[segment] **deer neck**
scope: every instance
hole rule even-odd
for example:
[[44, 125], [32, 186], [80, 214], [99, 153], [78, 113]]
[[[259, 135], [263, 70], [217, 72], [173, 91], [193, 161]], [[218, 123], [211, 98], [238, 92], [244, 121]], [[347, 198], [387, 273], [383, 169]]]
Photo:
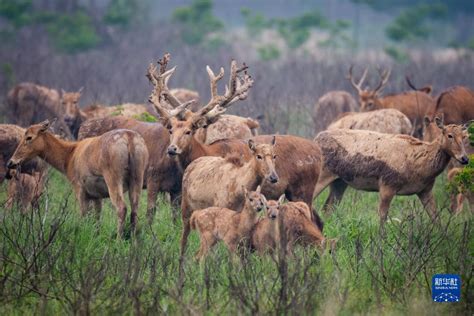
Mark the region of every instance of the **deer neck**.
[[244, 229], [250, 231], [256, 223], [257, 217], [256, 211], [254, 210], [253, 209], [249, 202], [246, 200], [245, 204], [241, 212], [240, 216], [239, 225], [239, 229], [243, 230]]
[[193, 161], [199, 158], [204, 156], [208, 156], [205, 146], [207, 146], [203, 144], [199, 141], [193, 135], [190, 146], [180, 154], [180, 161], [183, 168], [185, 168]]
[[260, 175], [257, 170], [258, 168], [258, 163], [255, 157], [251, 157], [253, 158], [251, 159], [242, 166], [242, 170], [238, 173], [242, 176], [238, 177], [243, 181], [243, 183], [249, 184], [247, 186], [247, 190], [254, 190], [258, 187], [257, 186], [262, 184], [264, 177], [265, 176]]
[[433, 175], [437, 175], [441, 173], [445, 169], [449, 162], [451, 158], [449, 154], [442, 148], [442, 135], [438, 137], [434, 141], [428, 144], [427, 151], [426, 155], [430, 165], [429, 172], [433, 174]]
[[67, 174], [67, 169], [72, 158], [72, 156], [77, 145], [77, 142], [70, 142], [59, 139], [49, 133], [44, 133], [44, 140], [46, 149], [39, 153], [40, 157], [59, 171], [64, 174]]

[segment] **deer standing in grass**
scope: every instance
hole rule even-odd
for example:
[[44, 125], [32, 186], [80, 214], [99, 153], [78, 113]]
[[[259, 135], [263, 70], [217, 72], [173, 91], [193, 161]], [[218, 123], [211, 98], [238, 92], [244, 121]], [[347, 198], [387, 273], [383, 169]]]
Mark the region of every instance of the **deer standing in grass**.
[[6, 166], [12, 169], [33, 158], [40, 157], [66, 176], [73, 186], [83, 216], [88, 213], [90, 201], [94, 203], [98, 216], [102, 208], [101, 200], [109, 196], [118, 214], [118, 225], [117, 230], [118, 236], [122, 236], [127, 209], [125, 203], [124, 194], [128, 189], [131, 208], [130, 222], [132, 230], [136, 227], [139, 198], [142, 189], [144, 172], [148, 159], [148, 152], [143, 139], [138, 133], [128, 130], [115, 130], [98, 137], [89, 138], [78, 142], [71, 142], [58, 139], [48, 130], [52, 123], [48, 120], [39, 124], [30, 126], [26, 131], [15, 152]]
[[390, 76], [391, 70], [382, 71], [378, 69], [380, 80], [375, 89], [371, 90], [361, 88], [366, 78], [368, 69], [366, 68], [358, 83], [355, 82], [353, 76], [353, 66], [350, 66], [348, 78], [351, 84], [357, 92], [359, 96], [360, 110], [363, 112], [384, 109], [393, 108], [398, 110], [407, 116], [410, 120], [414, 129], [413, 135], [417, 137], [421, 137], [423, 119], [425, 115], [432, 112], [435, 107], [435, 100], [426, 92], [431, 92], [431, 90], [426, 90], [408, 91], [398, 94], [383, 96], [380, 95], [383, 89], [386, 85]]
[[251, 233], [257, 221], [257, 213], [261, 211], [264, 207], [264, 203], [260, 194], [260, 185], [256, 190], [249, 192], [244, 186], [244, 205], [240, 213], [227, 208], [217, 207], [211, 207], [193, 212], [190, 221], [190, 228], [198, 230], [200, 237], [200, 248], [196, 255], [197, 259], [202, 259], [217, 242], [221, 240], [225, 243], [230, 252], [234, 252], [240, 248], [247, 247], [250, 240]]

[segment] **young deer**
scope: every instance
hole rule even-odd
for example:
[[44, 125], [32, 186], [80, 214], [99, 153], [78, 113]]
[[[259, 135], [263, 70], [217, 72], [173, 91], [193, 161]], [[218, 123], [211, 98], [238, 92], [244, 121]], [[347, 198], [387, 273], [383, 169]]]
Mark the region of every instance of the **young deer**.
[[261, 211], [264, 207], [263, 197], [260, 193], [260, 185], [255, 191], [248, 192], [246, 188], [243, 188], [245, 200], [242, 210], [238, 212], [226, 208], [216, 207], [212, 207], [196, 211], [192, 215], [190, 221], [191, 229], [195, 229], [199, 231], [200, 239], [200, 248], [196, 255], [197, 259], [202, 259], [217, 242], [221, 240], [225, 243], [230, 252], [234, 252], [240, 247], [244, 246], [249, 242], [251, 233], [257, 221], [257, 213]]

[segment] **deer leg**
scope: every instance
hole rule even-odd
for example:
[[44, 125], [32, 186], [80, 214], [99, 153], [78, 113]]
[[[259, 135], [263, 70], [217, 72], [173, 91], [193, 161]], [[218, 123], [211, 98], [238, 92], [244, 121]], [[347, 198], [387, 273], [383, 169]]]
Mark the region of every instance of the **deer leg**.
[[100, 199], [94, 199], [93, 202], [95, 211], [96, 219], [99, 223], [101, 214], [102, 208], [102, 200]]
[[388, 215], [388, 211], [392, 200], [396, 193], [396, 191], [390, 187], [383, 185], [381, 185], [379, 189], [379, 209], [378, 209], [380, 220], [380, 227], [384, 227], [383, 226], [387, 219]]
[[200, 247], [198, 251], [195, 256], [196, 259], [202, 260], [207, 254], [211, 248], [215, 245], [217, 241], [213, 235], [214, 234], [210, 233], [202, 232], [200, 236]]
[[341, 179], [336, 180], [330, 184], [330, 190], [329, 195], [323, 206], [323, 212], [327, 214], [329, 214], [332, 210], [334, 206], [338, 204], [341, 200], [348, 185]]
[[147, 190], [147, 217], [149, 225], [152, 225], [153, 221], [156, 211], [156, 202], [158, 190], [158, 184], [155, 180], [154, 182], [152, 177], [148, 177]]
[[323, 190], [329, 185], [337, 179], [338, 177], [330, 172], [323, 169], [318, 179], [318, 181], [314, 190], [313, 197], [313, 199], [318, 197]]
[[421, 192], [420, 191], [417, 195], [419, 198], [424, 208], [428, 211], [430, 215], [433, 220], [436, 220], [437, 216], [437, 212], [436, 205], [432, 192], [432, 185], [427, 188]]
[[126, 215], [127, 209], [126, 211], [126, 206], [124, 196], [122, 184], [122, 179], [115, 177], [112, 175], [106, 174], [108, 175], [104, 175], [104, 179], [107, 185], [111, 201], [117, 211], [118, 219], [117, 234], [117, 238], [121, 237], [123, 236], [123, 232]]
[[129, 193], [129, 197], [131, 208], [131, 215], [130, 220], [132, 231], [135, 231], [137, 223], [138, 217], [138, 211], [140, 195], [142, 190], [143, 183], [143, 179], [137, 179], [139, 180], [134, 183], [130, 183]]
[[172, 219], [174, 224], [175, 223], [176, 224], [178, 220], [178, 213], [180, 205], [180, 192], [177, 192], [173, 191], [171, 192], [170, 193], [170, 204], [172, 215]]
[[76, 197], [79, 203], [80, 211], [82, 217], [86, 216], [89, 210], [90, 202], [90, 201], [87, 197], [85, 191], [80, 187], [79, 186], [76, 190]]
[[462, 210], [463, 209], [464, 195], [463, 193], [458, 193], [456, 197], [457, 206], [455, 210], [455, 214], [459, 214]]

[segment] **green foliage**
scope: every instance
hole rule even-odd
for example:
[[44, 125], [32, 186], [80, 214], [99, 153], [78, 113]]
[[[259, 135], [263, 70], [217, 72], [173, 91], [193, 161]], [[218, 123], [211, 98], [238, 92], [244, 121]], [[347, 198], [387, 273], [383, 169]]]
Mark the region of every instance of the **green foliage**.
[[10, 63], [3, 63], [1, 67], [1, 71], [3, 75], [3, 76], [6, 80], [7, 86], [12, 86], [15, 82], [16, 81], [14, 72], [13, 67]]
[[[470, 155], [469, 159], [469, 163], [463, 167], [462, 171], [457, 174], [454, 178], [453, 182], [448, 185], [448, 191], [456, 193], [461, 193], [474, 192], [474, 155]], [[468, 128], [470, 146], [474, 146], [474, 122]]]
[[108, 24], [122, 26], [122, 27], [129, 26], [133, 19], [137, 16], [137, 12], [139, 8], [138, 0], [112, 0], [108, 3], [104, 17], [104, 22]]
[[95, 29], [92, 22], [91, 17], [82, 12], [78, 12], [70, 15], [61, 14], [53, 15], [51, 20], [47, 25], [47, 30], [52, 40], [55, 47], [60, 51], [68, 53], [74, 53], [92, 48], [98, 45], [100, 41], [100, 38]]
[[409, 61], [409, 57], [407, 53], [400, 49], [395, 46], [386, 46], [384, 49], [385, 53], [391, 57], [396, 61], [402, 63], [408, 62]]
[[194, 0], [190, 6], [176, 8], [172, 15], [172, 20], [181, 25], [182, 29], [181, 35], [184, 42], [191, 45], [196, 45], [202, 43], [206, 38], [209, 33], [215, 32], [221, 30], [224, 26], [223, 22], [213, 15], [212, 10], [213, 4], [212, 0]]
[[133, 118], [139, 121], [148, 122], [158, 122], [158, 119], [152, 115], [147, 112], [144, 112], [138, 115], [134, 115]]
[[262, 46], [257, 49], [260, 59], [265, 61], [269, 61], [274, 60], [279, 58], [281, 54], [280, 50], [276, 46], [272, 44], [267, 44], [269, 45]]
[[5, 18], [17, 28], [28, 24], [32, 22], [32, 17], [30, 13], [32, 6], [32, 0], [0, 0], [0, 16]]
[[271, 26], [270, 24], [271, 24], [262, 14], [258, 13], [252, 14], [251, 10], [247, 8], [242, 8], [241, 13], [244, 19], [245, 25], [247, 29], [248, 34], [253, 37], [256, 36], [260, 35], [263, 30]]
[[432, 31], [426, 22], [431, 19], [440, 19], [446, 16], [446, 7], [441, 4], [435, 4], [433, 5], [420, 5], [416, 7], [407, 9], [401, 12], [399, 16], [387, 27], [386, 32], [387, 36], [394, 41], [400, 42], [403, 41], [424, 40], [432, 35]]
[[328, 30], [328, 38], [325, 40], [320, 42], [319, 44], [324, 47], [339, 48], [348, 46], [352, 46], [356, 45], [350, 36], [348, 36], [346, 32], [351, 25], [349, 21], [343, 20], [337, 20], [335, 23], [331, 24]]

